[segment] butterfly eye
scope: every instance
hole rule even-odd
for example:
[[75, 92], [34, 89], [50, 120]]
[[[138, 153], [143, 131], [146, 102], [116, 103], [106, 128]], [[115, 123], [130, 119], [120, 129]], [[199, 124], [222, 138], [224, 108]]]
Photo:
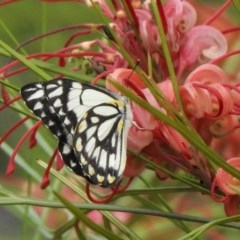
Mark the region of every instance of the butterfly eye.
[[49, 129], [57, 138], [59, 142], [58, 149], [65, 164], [77, 174], [84, 177], [90, 182], [105, 187], [109, 187], [115, 185], [121, 177], [125, 167], [126, 161], [126, 147], [128, 130], [132, 121], [132, 116], [130, 106], [128, 99], [96, 86], [67, 79], [57, 79], [42, 83], [34, 83], [24, 86], [21, 91], [21, 95], [27, 106], [34, 114], [38, 116]]

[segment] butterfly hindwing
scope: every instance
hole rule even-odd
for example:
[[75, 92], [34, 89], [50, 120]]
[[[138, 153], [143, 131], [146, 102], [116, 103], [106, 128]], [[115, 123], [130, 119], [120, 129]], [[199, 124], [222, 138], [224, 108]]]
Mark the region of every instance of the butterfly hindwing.
[[[27, 106], [30, 109], [40, 118], [53, 134], [57, 137], [59, 142], [58, 149], [66, 165], [72, 169], [77, 174], [85, 177], [89, 182], [107, 187], [115, 184], [124, 170], [126, 158], [126, 143], [127, 133], [131, 120], [131, 112], [129, 103], [127, 99], [123, 97], [96, 86], [67, 79], [57, 79], [42, 83], [32, 83], [25, 86], [21, 89], [21, 95]], [[78, 146], [81, 141], [81, 148]]]
[[59, 152], [61, 155], [64, 162], [74, 173], [78, 175], [83, 176], [82, 170], [82, 166], [80, 165], [74, 150], [72, 146], [68, 144], [61, 142], [58, 143], [58, 148]]
[[127, 134], [125, 125], [126, 123], [125, 118], [125, 114], [123, 114], [124, 108], [118, 105], [118, 101], [114, 101], [111, 103], [106, 103], [98, 105], [88, 110], [82, 118], [77, 126], [73, 141], [74, 147], [81, 166], [83, 175], [88, 177], [94, 183], [106, 187], [113, 185], [118, 181], [124, 170], [126, 162], [126, 142]]

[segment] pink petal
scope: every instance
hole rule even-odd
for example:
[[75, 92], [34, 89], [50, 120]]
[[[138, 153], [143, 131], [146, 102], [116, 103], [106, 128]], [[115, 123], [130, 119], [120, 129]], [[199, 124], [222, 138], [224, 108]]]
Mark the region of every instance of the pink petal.
[[193, 64], [197, 62], [201, 62], [204, 60], [210, 60], [214, 59], [223, 55], [227, 52], [227, 42], [225, 38], [221, 32], [215, 28], [210, 26], [202, 25], [193, 27], [190, 31], [187, 32], [185, 37], [182, 41], [182, 46], [180, 52], [180, 60], [185, 67]]

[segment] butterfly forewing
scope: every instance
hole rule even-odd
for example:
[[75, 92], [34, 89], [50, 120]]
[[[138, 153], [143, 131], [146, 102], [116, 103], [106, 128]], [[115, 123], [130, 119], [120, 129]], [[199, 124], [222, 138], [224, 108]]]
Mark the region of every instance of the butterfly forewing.
[[107, 187], [115, 184], [124, 170], [126, 158], [126, 143], [127, 133], [132, 117], [129, 103], [127, 99], [99, 87], [66, 79], [57, 79], [42, 83], [34, 83], [24, 86], [21, 91], [22, 97], [26, 104], [44, 123], [59, 140], [58, 148], [65, 163], [68, 166], [77, 174], [83, 176], [92, 183]]

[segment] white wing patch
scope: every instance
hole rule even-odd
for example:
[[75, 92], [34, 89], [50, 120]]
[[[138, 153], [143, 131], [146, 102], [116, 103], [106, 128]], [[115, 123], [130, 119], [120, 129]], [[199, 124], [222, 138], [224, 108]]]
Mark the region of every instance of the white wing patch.
[[34, 109], [32, 110], [39, 110], [43, 108], [43, 104], [41, 102], [37, 102], [34, 106]]
[[98, 104], [105, 103], [114, 99], [110, 96], [105, 94], [106, 93], [100, 92], [97, 90], [89, 89], [84, 91], [83, 90], [82, 97], [82, 104], [86, 106], [96, 106], [96, 96], [98, 100]]
[[[111, 131], [112, 131], [112, 126], [114, 126], [114, 123], [118, 120], [114, 118], [107, 120], [100, 124], [98, 128], [97, 135], [99, 141], [102, 141], [109, 136]], [[110, 141], [110, 138], [109, 139]]]
[[44, 94], [44, 91], [41, 89], [38, 90], [27, 99], [29, 101], [37, 99], [42, 98]]
[[63, 94], [63, 90], [62, 87], [59, 87], [53, 91], [50, 92], [48, 96], [50, 98], [54, 98], [62, 95]]
[[108, 106], [104, 106], [106, 105], [94, 108], [94, 112], [96, 115], [105, 116], [109, 116], [113, 115], [118, 114], [118, 110], [110, 105]]

